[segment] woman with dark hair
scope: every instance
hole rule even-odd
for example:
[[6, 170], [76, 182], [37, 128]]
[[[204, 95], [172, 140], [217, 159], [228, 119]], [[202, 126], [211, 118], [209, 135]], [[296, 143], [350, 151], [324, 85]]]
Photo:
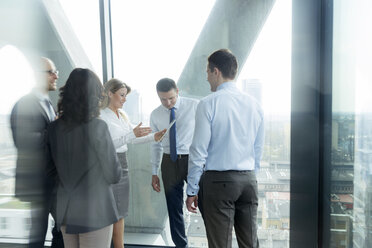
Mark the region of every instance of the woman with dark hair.
[[103, 88], [99, 79], [93, 72], [88, 69], [77, 68], [72, 71], [65, 85], [60, 90], [60, 99], [58, 105], [59, 118], [48, 127], [48, 141], [52, 165], [48, 173], [58, 178], [59, 184], [57, 189], [56, 220], [57, 227], [61, 229], [66, 247], [110, 247], [113, 225], [118, 221], [119, 217], [111, 185], [118, 182], [121, 176], [120, 166], [110, 134], [106, 123], [98, 118], [100, 111], [99, 107], [102, 98]]
[[109, 129], [122, 169], [122, 176], [119, 183], [113, 185], [113, 190], [120, 217], [120, 220], [114, 224], [113, 233], [113, 242], [115, 248], [124, 248], [124, 217], [126, 217], [128, 213], [129, 201], [129, 185], [128, 168], [126, 156], [126, 152], [128, 149], [127, 144], [130, 143], [134, 144], [151, 142], [156, 141], [160, 141], [166, 130], [165, 129], [156, 133], [151, 133], [150, 135], [151, 129], [148, 127], [141, 127], [142, 123], [138, 124], [136, 127], [130, 123], [129, 119], [126, 114], [122, 109], [123, 105], [126, 100], [126, 96], [130, 93], [131, 88], [123, 82], [117, 79], [110, 79], [104, 86], [105, 98], [102, 105], [101, 117], [108, 125]]

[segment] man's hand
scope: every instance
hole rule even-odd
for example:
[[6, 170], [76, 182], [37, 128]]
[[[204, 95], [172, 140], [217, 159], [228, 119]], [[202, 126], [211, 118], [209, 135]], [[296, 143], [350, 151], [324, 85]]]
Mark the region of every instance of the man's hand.
[[162, 191], [160, 189], [160, 181], [158, 176], [156, 175], [152, 175], [152, 186], [154, 191], [158, 192]]
[[162, 129], [164, 130], [155, 133], [154, 138], [156, 142], [158, 142], [162, 140], [165, 133], [167, 129]]
[[136, 137], [142, 137], [148, 135], [152, 131], [150, 127], [141, 127], [142, 123], [141, 121], [133, 130], [134, 133]]
[[189, 212], [196, 213], [197, 213], [198, 201], [198, 196], [196, 195], [194, 196], [188, 196], [186, 200], [186, 206]]

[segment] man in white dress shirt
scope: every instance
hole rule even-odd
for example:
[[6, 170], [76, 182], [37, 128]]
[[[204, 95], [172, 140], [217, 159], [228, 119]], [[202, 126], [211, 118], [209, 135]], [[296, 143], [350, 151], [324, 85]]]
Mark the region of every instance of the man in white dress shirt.
[[212, 93], [200, 101], [196, 113], [194, 138], [190, 150], [187, 195], [186, 205], [189, 211], [196, 212], [198, 205], [203, 217], [206, 229], [209, 247], [232, 247], [232, 227], [234, 227], [239, 247], [258, 247], [257, 230], [257, 212], [258, 200], [255, 170], [259, 170], [264, 141], [263, 112], [258, 102], [250, 96], [237, 89], [234, 79], [236, 75], [238, 66], [235, 56], [228, 49], [221, 49], [210, 55], [208, 59], [207, 74]]
[[151, 112], [150, 123], [151, 129], [155, 132], [168, 128], [169, 123], [174, 119], [176, 119], [175, 123], [169, 131], [169, 135], [164, 138], [162, 142], [152, 144], [151, 149], [152, 179], [152, 186], [155, 191], [160, 192], [161, 190], [160, 181], [158, 175], [159, 167], [161, 163], [161, 171], [168, 211], [172, 239], [176, 247], [187, 247], [187, 238], [185, 232], [185, 228], [183, 214], [183, 199], [184, 183], [186, 180], [188, 168], [188, 160], [189, 148], [191, 144], [194, 130], [195, 120], [195, 112], [198, 104], [198, 100], [179, 96], [177, 87], [174, 81], [168, 78], [163, 78], [158, 82], [156, 87], [159, 98], [162, 104]]

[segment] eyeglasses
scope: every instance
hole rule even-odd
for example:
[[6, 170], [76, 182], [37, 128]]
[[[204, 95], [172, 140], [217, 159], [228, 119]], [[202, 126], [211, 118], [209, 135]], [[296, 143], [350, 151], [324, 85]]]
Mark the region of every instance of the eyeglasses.
[[58, 76], [59, 72], [58, 70], [48, 70], [43, 72], [49, 73], [49, 75], [53, 75], [53, 74]]

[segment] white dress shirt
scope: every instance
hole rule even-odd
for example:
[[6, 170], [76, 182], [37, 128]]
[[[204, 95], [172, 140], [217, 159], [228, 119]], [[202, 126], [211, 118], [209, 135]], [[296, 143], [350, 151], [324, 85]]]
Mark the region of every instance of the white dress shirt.
[[[177, 142], [176, 147], [178, 155], [183, 154], [189, 154], [189, 148], [191, 144], [194, 131], [195, 123], [195, 113], [199, 100], [183, 97], [178, 96], [175, 106], [176, 123], [176, 138]], [[163, 138], [162, 142], [156, 143], [151, 144], [151, 159], [152, 171], [153, 175], [157, 175], [160, 165], [162, 158], [163, 152], [170, 155], [169, 138], [169, 134]], [[170, 120], [170, 111], [172, 110], [166, 108], [162, 105], [161, 105], [152, 111], [150, 118], [150, 126], [154, 132], [156, 132], [168, 128]]]
[[100, 114], [100, 118], [104, 120], [107, 123], [109, 130], [111, 136], [117, 153], [122, 153], [128, 150], [127, 144], [130, 143], [134, 144], [145, 143], [155, 141], [154, 136], [154, 132], [146, 136], [137, 138], [134, 133], [133, 130], [135, 126], [131, 124], [126, 114], [123, 110], [117, 110], [120, 112], [119, 117], [109, 108], [106, 108], [101, 110]]
[[204, 170], [214, 170], [218, 171], [237, 170], [255, 170], [259, 169], [264, 143], [264, 133], [263, 110], [257, 101], [252, 97], [240, 91], [233, 82], [226, 82], [217, 87], [217, 91], [202, 99], [197, 107], [194, 138], [190, 150], [188, 174], [188, 180], [187, 195], [197, 195], [199, 188], [199, 180]]

